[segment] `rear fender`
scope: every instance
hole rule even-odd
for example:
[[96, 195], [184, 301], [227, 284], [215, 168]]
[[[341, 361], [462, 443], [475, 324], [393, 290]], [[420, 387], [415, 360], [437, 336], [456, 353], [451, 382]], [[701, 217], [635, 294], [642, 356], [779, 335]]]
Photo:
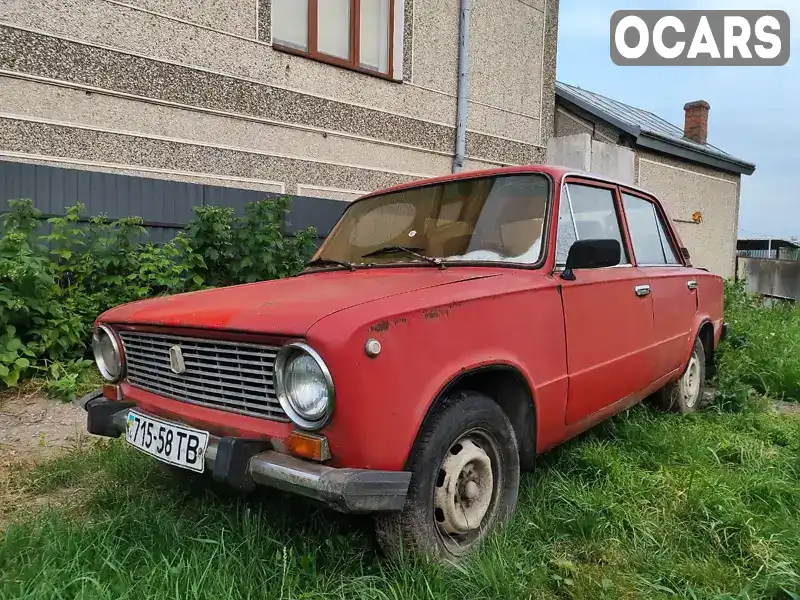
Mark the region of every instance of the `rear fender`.
[[[688, 364], [694, 347], [694, 344], [704, 326], [709, 325], [714, 326], [714, 324], [708, 315], [698, 315], [691, 331], [691, 335], [687, 338], [687, 342], [683, 358], [681, 362], [681, 375]], [[718, 338], [716, 336], [716, 328], [712, 339], [713, 346], [711, 349], [712, 355], [716, 348], [716, 342]]]

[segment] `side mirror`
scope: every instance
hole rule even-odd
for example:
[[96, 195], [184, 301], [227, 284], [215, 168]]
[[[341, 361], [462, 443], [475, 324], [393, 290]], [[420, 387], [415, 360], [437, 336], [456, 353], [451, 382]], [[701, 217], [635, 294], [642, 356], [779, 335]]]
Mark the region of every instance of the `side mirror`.
[[574, 242], [570, 248], [564, 270], [561, 275], [562, 279], [570, 281], [575, 280], [574, 269], [597, 268], [611, 267], [619, 264], [621, 256], [621, 247], [619, 241], [614, 239], [595, 239], [593, 240], [581, 240]]

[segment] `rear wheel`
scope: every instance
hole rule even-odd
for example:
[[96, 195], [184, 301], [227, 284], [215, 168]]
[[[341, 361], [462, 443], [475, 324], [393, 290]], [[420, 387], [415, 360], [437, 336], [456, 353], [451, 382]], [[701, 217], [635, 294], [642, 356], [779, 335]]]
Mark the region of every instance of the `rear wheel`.
[[388, 555], [398, 555], [404, 552], [421, 553], [440, 559], [453, 560], [463, 556], [479, 545], [489, 532], [506, 521], [513, 513], [517, 501], [520, 467], [516, 438], [512, 425], [503, 411], [491, 398], [477, 392], [466, 391], [455, 393], [444, 401], [427, 420], [408, 461], [412, 476], [404, 509], [400, 512], [375, 516], [375, 531], [380, 546]]
[[703, 385], [705, 381], [706, 369], [706, 355], [704, 345], [699, 337], [695, 339], [691, 356], [685, 370], [680, 379], [669, 384], [657, 393], [656, 400], [659, 407], [666, 411], [688, 413], [697, 411], [701, 403]]

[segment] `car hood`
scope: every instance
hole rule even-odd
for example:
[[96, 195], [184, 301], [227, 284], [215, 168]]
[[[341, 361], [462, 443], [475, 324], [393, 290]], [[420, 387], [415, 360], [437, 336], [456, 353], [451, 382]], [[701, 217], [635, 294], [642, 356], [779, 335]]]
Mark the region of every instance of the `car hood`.
[[98, 322], [134, 324], [293, 335], [304, 335], [312, 325], [321, 319], [339, 311], [376, 300], [419, 290], [500, 275], [485, 269], [451, 268], [445, 270], [421, 267], [417, 268], [391, 268], [350, 271], [339, 270], [308, 273], [296, 277], [160, 297], [129, 303], [109, 310], [98, 318]]

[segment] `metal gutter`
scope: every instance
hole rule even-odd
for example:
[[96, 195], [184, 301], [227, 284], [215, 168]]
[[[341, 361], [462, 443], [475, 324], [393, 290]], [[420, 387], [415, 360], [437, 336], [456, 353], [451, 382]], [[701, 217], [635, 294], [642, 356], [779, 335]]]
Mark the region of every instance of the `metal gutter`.
[[471, 0], [460, 0], [459, 43], [456, 130], [456, 139], [455, 152], [452, 170], [453, 173], [459, 173], [463, 168], [466, 149], [466, 135], [468, 106], [467, 102], [468, 84], [468, 52], [469, 20], [471, 5]]
[[751, 175], [755, 172], [756, 166], [750, 163], [733, 159], [726, 159], [716, 155], [693, 148], [687, 144], [682, 144], [680, 141], [650, 132], [641, 132], [636, 141], [637, 145], [687, 160], [704, 164], [719, 169], [740, 174]]

